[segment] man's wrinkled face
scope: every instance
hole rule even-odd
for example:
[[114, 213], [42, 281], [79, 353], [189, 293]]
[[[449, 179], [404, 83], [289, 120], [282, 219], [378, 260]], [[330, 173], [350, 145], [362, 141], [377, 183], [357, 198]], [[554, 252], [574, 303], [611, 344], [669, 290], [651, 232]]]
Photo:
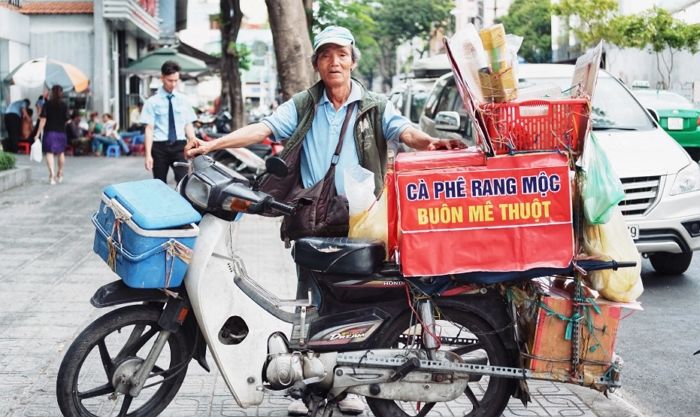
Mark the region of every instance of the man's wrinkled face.
[[323, 46], [319, 52], [316, 65], [320, 76], [322, 80], [327, 87], [332, 87], [345, 85], [349, 84], [352, 70], [354, 69], [355, 65], [352, 59], [352, 46], [342, 46], [333, 44], [329, 44]]
[[175, 73], [167, 75], [161, 75], [161, 79], [163, 86], [163, 88], [166, 92], [171, 93], [174, 91], [180, 79], [179, 72], [175, 72]]

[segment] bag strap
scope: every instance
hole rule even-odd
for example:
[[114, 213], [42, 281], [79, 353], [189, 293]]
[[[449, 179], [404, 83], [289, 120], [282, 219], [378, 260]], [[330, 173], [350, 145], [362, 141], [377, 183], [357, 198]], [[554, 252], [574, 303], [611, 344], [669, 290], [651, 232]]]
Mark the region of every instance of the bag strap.
[[338, 144], [333, 155], [331, 162], [331, 167], [336, 166], [339, 161], [339, 155], [341, 151], [343, 141], [347, 128], [350, 119], [357, 103], [356, 101], [350, 104], [347, 109], [345, 118], [342, 125], [339, 138]]

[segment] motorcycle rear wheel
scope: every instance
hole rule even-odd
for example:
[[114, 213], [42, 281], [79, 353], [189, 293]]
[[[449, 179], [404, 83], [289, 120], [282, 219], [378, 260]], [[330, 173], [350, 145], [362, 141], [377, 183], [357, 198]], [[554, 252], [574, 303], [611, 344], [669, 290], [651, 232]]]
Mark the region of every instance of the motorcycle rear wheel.
[[121, 375], [126, 375], [139, 369], [161, 329], [157, 324], [162, 310], [157, 306], [136, 305], [121, 308], [107, 313], [90, 324], [74, 341], [63, 358], [57, 377], [57, 398], [62, 414], [67, 417], [81, 417], [112, 416], [147, 417], [159, 415], [175, 396], [185, 378], [189, 356], [186, 339], [183, 332], [172, 333], [138, 397], [132, 397], [127, 394], [115, 394], [114, 381]]
[[[366, 397], [367, 403], [374, 414], [379, 417], [423, 417], [429, 415], [439, 416], [445, 414], [439, 410], [447, 404], [454, 415], [462, 415], [466, 417], [499, 417], [507, 405], [514, 386], [513, 379], [482, 376], [478, 381], [470, 382], [465, 390], [465, 395], [447, 403], [420, 403], [388, 400]], [[473, 363], [487, 364], [491, 366], [512, 366], [505, 346], [492, 327], [476, 315], [454, 309], [440, 308], [441, 320], [437, 320], [436, 328], [440, 334], [442, 343], [441, 350], [450, 350]], [[410, 317], [406, 316], [405, 320], [401, 320], [385, 333], [380, 346], [396, 348], [417, 348], [421, 346], [419, 331], [411, 330], [420, 327], [409, 323]], [[466, 344], [457, 344], [459, 340], [469, 339], [474, 343]], [[437, 409], [430, 413], [436, 405]]]

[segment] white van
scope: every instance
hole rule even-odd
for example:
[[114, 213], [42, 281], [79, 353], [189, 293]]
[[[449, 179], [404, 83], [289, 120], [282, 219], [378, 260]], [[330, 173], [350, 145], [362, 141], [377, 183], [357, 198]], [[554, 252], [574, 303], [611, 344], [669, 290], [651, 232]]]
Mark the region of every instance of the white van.
[[[675, 275], [684, 273], [690, 265], [694, 251], [700, 249], [700, 168], [674, 139], [662, 129], [654, 118], [635, 98], [624, 85], [605, 71], [600, 71], [591, 109], [592, 128], [623, 184], [626, 195], [620, 206], [631, 235], [639, 251], [650, 260], [655, 270], [662, 274]], [[470, 142], [464, 110], [451, 73], [439, 79], [426, 103], [419, 126], [429, 134], [438, 137], [452, 137], [456, 134]], [[572, 65], [538, 64], [521, 64], [518, 69], [519, 87], [524, 88], [535, 85], [554, 84], [565, 90], [569, 87], [574, 69]]]

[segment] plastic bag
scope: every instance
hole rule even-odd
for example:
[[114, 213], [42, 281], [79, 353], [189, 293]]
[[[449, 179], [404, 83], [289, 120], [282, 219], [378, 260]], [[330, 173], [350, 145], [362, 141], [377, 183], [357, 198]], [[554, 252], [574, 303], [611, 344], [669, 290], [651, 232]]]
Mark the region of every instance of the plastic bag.
[[388, 247], [387, 197], [385, 192], [382, 192], [380, 198], [373, 203], [368, 209], [354, 215], [350, 215], [348, 236], [351, 238], [360, 238], [380, 240], [384, 243], [385, 247]]
[[30, 160], [34, 162], [40, 163], [42, 160], [42, 145], [41, 141], [37, 140], [35, 140], [31, 146], [30, 149]]
[[581, 194], [583, 199], [584, 213], [586, 219], [589, 224], [603, 224], [608, 221], [614, 209], [625, 196], [622, 184], [612, 168], [604, 151], [597, 142], [596, 137], [591, 133], [586, 144], [582, 157], [582, 167], [584, 174], [581, 186]]
[[380, 239], [387, 247], [388, 243], [388, 230], [386, 192], [382, 192], [380, 198], [376, 199], [374, 192], [374, 174], [358, 165], [350, 169], [346, 169], [344, 177], [345, 192], [349, 205], [349, 230], [348, 237], [353, 238]]
[[638, 264], [634, 267], [620, 268], [616, 270], [603, 270], [590, 272], [587, 277], [590, 286], [607, 299], [620, 302], [633, 302], [643, 293], [643, 287], [641, 279], [641, 257], [629, 233], [619, 208], [614, 207], [608, 222], [604, 224], [584, 226], [584, 250], [590, 255], [603, 260], [634, 261]]
[[366, 210], [373, 204], [376, 199], [374, 192], [375, 187], [374, 178], [374, 174], [370, 171], [358, 165], [349, 169], [345, 169], [344, 174], [344, 180], [345, 192], [349, 205], [349, 212], [350, 216]]

